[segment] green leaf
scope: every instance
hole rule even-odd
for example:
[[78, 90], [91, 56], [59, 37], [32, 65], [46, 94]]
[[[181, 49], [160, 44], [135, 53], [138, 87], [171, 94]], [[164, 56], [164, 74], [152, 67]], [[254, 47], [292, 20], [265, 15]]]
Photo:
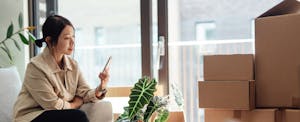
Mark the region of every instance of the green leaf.
[[144, 122], [148, 122], [148, 121], [151, 116], [159, 107], [158, 105], [153, 102], [153, 100], [151, 100], [147, 107], [147, 108], [144, 115]]
[[169, 111], [166, 109], [161, 110], [158, 114], [157, 119], [156, 117], [155, 122], [166, 122], [168, 119], [169, 115]]
[[129, 122], [130, 121], [128, 117], [128, 112], [124, 111], [124, 113], [119, 116], [116, 121], [117, 122], [121, 122], [128, 121]]
[[0, 48], [7, 54], [8, 52], [5, 48], [1, 46]]
[[20, 12], [18, 17], [19, 27], [20, 29], [23, 28], [23, 16], [22, 12]]
[[156, 85], [157, 83], [155, 79], [150, 80], [150, 78], [148, 77], [144, 77], [140, 79], [139, 80], [134, 86], [131, 90], [130, 99], [128, 103], [129, 103], [128, 112], [128, 117], [132, 120], [134, 116], [135, 116], [138, 111], [144, 107], [144, 105], [148, 104], [154, 95], [154, 93], [156, 90]]
[[4, 43], [3, 42], [4, 47], [1, 47], [6, 53], [10, 60], [10, 61], [14, 60], [12, 58], [12, 56], [6, 44]]
[[13, 23], [11, 23], [7, 30], [7, 34], [6, 38], [10, 38], [12, 36], [13, 32]]
[[27, 45], [29, 44], [29, 42], [26, 38], [22, 33], [18, 33], [19, 36], [22, 42]]
[[34, 42], [35, 42], [36, 38], [36, 37], [29, 32], [27, 30], [27, 32], [29, 36], [29, 41]]
[[144, 114], [144, 122], [148, 122], [148, 121], [152, 114], [156, 111], [158, 111], [165, 107], [168, 103], [168, 101], [169, 97], [167, 95], [166, 97], [154, 96], [151, 100], [149, 104], [148, 103], [147, 108]]
[[21, 51], [21, 47], [20, 46], [15, 39], [11, 38], [14, 42], [15, 45], [19, 51]]

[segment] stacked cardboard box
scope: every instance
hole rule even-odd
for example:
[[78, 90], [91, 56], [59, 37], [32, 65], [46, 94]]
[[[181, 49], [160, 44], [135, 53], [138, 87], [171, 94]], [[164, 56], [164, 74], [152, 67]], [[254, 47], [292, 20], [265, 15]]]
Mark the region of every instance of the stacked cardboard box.
[[257, 102], [256, 100], [257, 107], [279, 107], [296, 108], [300, 108], [300, 54], [299, 56], [300, 48], [300, 3], [295, 0], [288, 0], [281, 3], [265, 13], [255, 20], [255, 25], [256, 29], [255, 48], [256, 53], [255, 57], [256, 65], [256, 69], [255, 73], [257, 82]]
[[218, 55], [204, 56], [204, 82], [199, 82], [199, 106], [202, 108], [224, 108], [229, 109], [248, 110], [253, 109], [255, 100], [254, 93], [255, 91], [253, 77], [253, 55]]
[[[280, 108], [279, 122], [300, 122], [300, 57], [299, 53], [300, 49], [300, 29], [299, 31], [300, 23], [300, 3], [295, 0], [285, 0], [268, 11], [263, 14], [255, 20], [255, 35], [256, 33], [255, 42], [255, 47], [256, 51], [255, 58], [256, 66], [255, 71], [256, 81], [256, 107]], [[292, 108], [294, 109], [287, 109]]]
[[[256, 103], [255, 109], [251, 110], [252, 106], [247, 110], [245, 106], [241, 107], [241, 103], [240, 99], [246, 99], [242, 102], [247, 105], [248, 100], [251, 100], [251, 94], [247, 95], [240, 90], [237, 90], [233, 84], [226, 82], [222, 82], [223, 85], [215, 85], [218, 83], [207, 83], [217, 79], [220, 83], [221, 79], [230, 80], [227, 76], [233, 76], [237, 79], [242, 78], [246, 78], [242, 74], [241, 70], [246, 71], [250, 67], [247, 65], [241, 66], [240, 69], [235, 67], [240, 65], [236, 62], [234, 62], [230, 65], [226, 63], [229, 59], [221, 66], [214, 64], [216, 67], [208, 69], [205, 68], [211, 64], [204, 59], [204, 75], [205, 82], [199, 82], [199, 104], [200, 108], [206, 108], [205, 113], [205, 122], [286, 122], [300, 122], [300, 54], [298, 54], [300, 51], [300, 3], [296, 0], [285, 0], [255, 19], [255, 86]], [[217, 59], [223, 56], [214, 56], [213, 62], [223, 62], [223, 60]], [[242, 92], [234, 96], [227, 97], [222, 95], [232, 95], [233, 93], [238, 91]], [[239, 70], [239, 74], [231, 75], [235, 72]], [[228, 101], [232, 104], [219, 103]], [[250, 83], [250, 94], [251, 92], [251, 80]], [[231, 106], [236, 104], [240, 107]], [[203, 99], [213, 100], [211, 102]], [[245, 90], [248, 87], [243, 86]], [[219, 94], [215, 93], [220, 90]], [[234, 101], [234, 97], [238, 102]], [[213, 109], [206, 109], [208, 108], [215, 108]]]
[[205, 112], [205, 122], [277, 122], [276, 120], [278, 119], [276, 115], [278, 111], [276, 110], [278, 109], [256, 109], [251, 111], [247, 111], [243, 110], [242, 111], [238, 110], [218, 110], [206, 109]]
[[298, 109], [277, 109], [273, 108], [275, 109], [255, 109], [250, 111], [244, 110], [237, 110], [217, 109], [205, 109], [205, 122], [299, 122], [300, 120], [300, 110]]
[[251, 120], [259, 120], [262, 118], [267, 122], [274, 122], [275, 114], [275, 109], [267, 110], [253, 110], [255, 107], [255, 92], [254, 69], [254, 56], [251, 54], [238, 55], [216, 55], [204, 56], [204, 81], [199, 82], [199, 108], [205, 108], [205, 122], [259, 122]]

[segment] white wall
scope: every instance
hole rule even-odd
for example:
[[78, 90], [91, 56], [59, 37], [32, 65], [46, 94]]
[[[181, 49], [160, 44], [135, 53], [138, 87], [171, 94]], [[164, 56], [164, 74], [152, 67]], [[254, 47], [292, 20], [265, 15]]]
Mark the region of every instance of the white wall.
[[[6, 37], [7, 29], [9, 25], [11, 22], [12, 21], [14, 25], [14, 32], [19, 29], [18, 22], [18, 16], [20, 12], [22, 12], [24, 16], [24, 20], [26, 20], [23, 25], [27, 25], [28, 20], [27, 13], [27, 7], [26, 9], [27, 4], [27, 0], [1, 0], [0, 3], [0, 41], [1, 41]], [[12, 52], [15, 59], [15, 66], [17, 66], [21, 79], [22, 80], [24, 76], [25, 68], [25, 55], [24, 46], [20, 40], [19, 43], [21, 47], [21, 51], [18, 51], [16, 47], [15, 48], [14, 43], [7, 43], [11, 50], [12, 48], [11, 52]], [[7, 63], [7, 57], [3, 50], [0, 50], [0, 65], [3, 66], [8, 66]], [[14, 38], [19, 40], [19, 37], [17, 36]]]

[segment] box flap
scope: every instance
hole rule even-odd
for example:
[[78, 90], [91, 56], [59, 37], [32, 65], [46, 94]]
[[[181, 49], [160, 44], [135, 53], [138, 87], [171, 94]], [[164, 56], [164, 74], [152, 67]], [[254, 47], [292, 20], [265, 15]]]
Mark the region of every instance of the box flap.
[[267, 11], [258, 17], [258, 18], [270, 16], [282, 15], [287, 14], [296, 13], [300, 13], [300, 2], [296, 0], [285, 0], [283, 1]]

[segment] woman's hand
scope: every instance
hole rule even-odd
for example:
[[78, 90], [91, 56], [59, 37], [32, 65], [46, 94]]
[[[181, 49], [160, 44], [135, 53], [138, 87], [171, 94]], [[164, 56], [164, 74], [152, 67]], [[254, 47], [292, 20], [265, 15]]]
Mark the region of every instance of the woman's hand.
[[99, 88], [100, 90], [105, 89], [106, 89], [107, 84], [109, 80], [110, 75], [109, 74], [109, 68], [107, 68], [102, 72], [100, 72], [98, 76], [101, 82], [99, 86]]
[[102, 72], [100, 72], [98, 76], [101, 82], [99, 86], [97, 88], [95, 93], [98, 98], [101, 96], [103, 95], [101, 94], [103, 93], [99, 92], [105, 89], [106, 89], [109, 79], [110, 75], [109, 74], [109, 68], [107, 68]]
[[72, 109], [76, 109], [80, 108], [80, 107], [83, 103], [83, 99], [81, 97], [75, 96], [73, 100], [70, 104]]

